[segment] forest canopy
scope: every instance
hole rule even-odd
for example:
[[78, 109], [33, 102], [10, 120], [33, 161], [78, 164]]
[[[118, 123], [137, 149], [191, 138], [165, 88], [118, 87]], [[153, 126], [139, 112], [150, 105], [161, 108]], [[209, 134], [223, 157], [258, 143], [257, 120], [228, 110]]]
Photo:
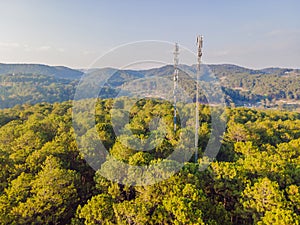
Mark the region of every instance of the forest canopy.
[[[72, 121], [72, 101], [60, 103], [41, 103], [34, 105], [20, 105], [0, 111], [0, 159], [1, 163], [0, 186], [0, 224], [68, 224], [72, 225], [109, 224], [287, 224], [300, 224], [300, 114], [291, 112], [237, 108], [226, 108], [222, 119], [227, 121], [227, 128], [223, 136], [222, 146], [215, 160], [203, 171], [200, 167], [209, 162], [204, 158], [200, 157], [198, 163], [194, 163], [192, 158], [174, 176], [152, 185], [130, 186], [110, 181], [89, 166], [79, 149], [75, 139]], [[131, 165], [151, 165], [166, 158], [174, 149], [177, 143], [176, 134], [173, 133], [172, 118], [172, 105], [161, 100], [145, 99], [138, 102], [130, 110], [130, 128], [136, 137], [141, 139], [149, 135], [149, 122], [155, 109], [165, 116], [166, 125], [170, 127], [161, 143], [149, 151], [136, 151], [120, 142], [113, 130], [110, 112], [114, 103], [113, 99], [98, 99], [95, 119], [98, 136], [113, 157]], [[211, 133], [211, 113], [216, 108], [201, 104], [199, 112], [200, 123], [199, 134], [199, 150], [201, 156]], [[89, 134], [82, 123], [82, 132]], [[192, 126], [193, 121], [185, 121]]]

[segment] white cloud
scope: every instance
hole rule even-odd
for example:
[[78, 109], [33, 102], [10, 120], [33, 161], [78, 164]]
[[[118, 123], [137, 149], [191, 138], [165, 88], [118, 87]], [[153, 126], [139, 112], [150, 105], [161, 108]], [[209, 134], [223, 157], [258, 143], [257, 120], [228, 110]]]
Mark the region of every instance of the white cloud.
[[11, 48], [15, 48], [20, 47], [20, 44], [19, 43], [11, 42], [0, 42], [0, 47]]
[[230, 52], [229, 50], [222, 50], [218, 51], [213, 51], [210, 53], [209, 53], [211, 57], [218, 57], [227, 56], [231, 53]]
[[47, 51], [51, 49], [51, 46], [40, 46], [40, 48], [39, 46], [37, 50], [40, 51]]
[[300, 32], [299, 30], [289, 29], [277, 29], [270, 31], [265, 34], [265, 36], [275, 38], [273, 37], [278, 37], [295, 36], [299, 36]]
[[94, 51], [85, 50], [81, 52], [83, 53], [81, 54], [86, 55], [92, 55], [97, 53]]
[[65, 49], [63, 48], [57, 48], [57, 51], [60, 52], [65, 52]]

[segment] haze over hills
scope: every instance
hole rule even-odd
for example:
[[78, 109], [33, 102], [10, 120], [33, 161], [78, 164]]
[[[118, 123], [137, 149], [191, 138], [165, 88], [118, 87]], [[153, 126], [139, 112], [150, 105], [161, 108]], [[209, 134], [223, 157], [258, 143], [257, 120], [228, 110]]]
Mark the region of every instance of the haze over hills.
[[[202, 83], [206, 90], [213, 89], [210, 87], [212, 83], [218, 83], [221, 87], [225, 95], [226, 103], [232, 105], [240, 106], [289, 107], [295, 108], [299, 107], [300, 93], [300, 69], [278, 68], [269, 68], [258, 70], [251, 69], [229, 64], [221, 64], [219, 65], [205, 65], [201, 75]], [[4, 108], [13, 107], [14, 105], [28, 103], [32, 104], [40, 102], [60, 102], [73, 99], [76, 87], [85, 70], [78, 70], [60, 66], [50, 66], [38, 64], [0, 64], [0, 108]], [[172, 82], [174, 69], [173, 65], [168, 65], [163, 67], [144, 70], [121, 70], [110, 68], [88, 70], [95, 82], [90, 82], [86, 92], [100, 78], [102, 79], [106, 76], [105, 88], [100, 93], [100, 97], [107, 98], [116, 96], [117, 92], [126, 84], [134, 83], [135, 87], [130, 89], [149, 89], [150, 78], [164, 78]], [[194, 79], [196, 71], [196, 65], [180, 65], [179, 86], [181, 87], [193, 97], [195, 88], [195, 83]], [[203, 96], [202, 100], [205, 101], [205, 97]]]
[[80, 78], [83, 74], [83, 72], [81, 71], [62, 66], [51, 66], [39, 64], [4, 64], [0, 63], [0, 75], [17, 74], [32, 74], [39, 75], [52, 76], [57, 78], [68, 79], [80, 79]]

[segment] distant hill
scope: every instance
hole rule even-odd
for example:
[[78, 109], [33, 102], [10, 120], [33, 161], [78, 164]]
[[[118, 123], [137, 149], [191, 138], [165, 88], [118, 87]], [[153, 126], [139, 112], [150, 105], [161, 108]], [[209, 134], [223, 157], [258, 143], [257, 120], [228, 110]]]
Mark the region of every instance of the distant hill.
[[300, 69], [280, 68], [269, 68], [258, 70], [253, 70], [241, 67], [237, 67], [233, 65], [209, 65], [209, 66], [216, 76], [221, 80], [221, 84], [224, 88], [226, 95], [230, 97], [231, 101], [236, 105], [248, 105], [255, 106], [262, 105], [268, 107], [282, 107], [287, 108], [300, 107]]
[[0, 75], [15, 74], [30, 74], [39, 75], [52, 76], [57, 78], [68, 79], [80, 79], [83, 73], [82, 71], [71, 69], [67, 67], [61, 66], [52, 66], [37, 64], [0, 64]]
[[[73, 99], [76, 87], [80, 79], [85, 73], [89, 74], [91, 81], [84, 84], [85, 92], [84, 97], [90, 97], [90, 90], [97, 87], [97, 83], [100, 78], [105, 80], [104, 88], [100, 91], [99, 96], [103, 98], [108, 98], [117, 96], [119, 92], [126, 84], [130, 91], [142, 91], [153, 87], [153, 83], [150, 78], [163, 78], [160, 84], [162, 89], [160, 93], [167, 89], [173, 89], [162, 83], [168, 80], [172, 82], [173, 78], [174, 68], [171, 64], [158, 68], [143, 70], [121, 70], [110, 68], [83, 70], [77, 70], [60, 66], [51, 66], [36, 64], [0, 64], [0, 108], [4, 108], [11, 107], [17, 104], [45, 102], [59, 102]], [[282, 68], [268, 68], [259, 70], [255, 70], [235, 65], [225, 64], [218, 65], [202, 65], [201, 84], [211, 98], [216, 100], [220, 97], [214, 94], [214, 85], [220, 85], [225, 95], [226, 103], [233, 106], [262, 107], [280, 107], [295, 108], [300, 107], [300, 70], [296, 69]], [[196, 65], [180, 65], [179, 78], [179, 85], [195, 100], [195, 91], [196, 87], [194, 78], [197, 70]], [[208, 99], [200, 93], [200, 100], [204, 102]]]

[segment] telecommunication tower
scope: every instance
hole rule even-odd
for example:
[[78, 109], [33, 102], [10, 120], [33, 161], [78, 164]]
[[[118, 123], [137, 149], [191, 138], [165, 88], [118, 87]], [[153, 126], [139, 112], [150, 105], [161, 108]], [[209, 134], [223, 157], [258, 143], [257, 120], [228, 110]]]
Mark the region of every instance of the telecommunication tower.
[[200, 69], [202, 53], [203, 41], [203, 36], [199, 36], [201, 35], [197, 36], [197, 46], [198, 50], [197, 59], [197, 63], [196, 82], [196, 106], [195, 115], [196, 119], [195, 124], [195, 163], [197, 163], [198, 159], [198, 139], [199, 121], [199, 83]]
[[173, 95], [174, 99], [174, 132], [176, 132], [177, 126], [177, 110], [176, 106], [177, 102], [177, 92], [178, 80], [178, 76], [179, 70], [178, 72], [179, 55], [179, 48], [178, 43], [175, 43], [175, 49], [173, 55], [174, 53], [174, 73], [173, 77], [174, 83]]

